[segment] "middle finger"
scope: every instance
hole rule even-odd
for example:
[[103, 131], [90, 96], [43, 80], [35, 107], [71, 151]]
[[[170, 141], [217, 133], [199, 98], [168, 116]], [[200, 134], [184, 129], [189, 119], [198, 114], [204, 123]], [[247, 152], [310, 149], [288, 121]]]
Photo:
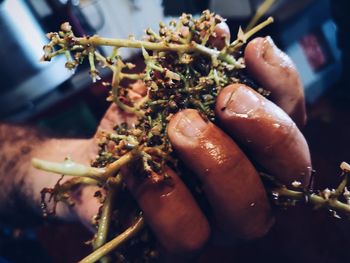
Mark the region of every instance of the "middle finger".
[[171, 142], [180, 157], [198, 177], [202, 181], [203, 190], [211, 205], [214, 214], [215, 220], [220, 232], [225, 233], [225, 236], [230, 236], [235, 238], [250, 239], [259, 237], [265, 234], [268, 230], [272, 223], [269, 204], [264, 189], [257, 172], [253, 166], [244, 154], [229, 136], [223, 132], [211, 122], [205, 122], [195, 110], [188, 109], [180, 112], [175, 115], [170, 122], [168, 128], [168, 135]]

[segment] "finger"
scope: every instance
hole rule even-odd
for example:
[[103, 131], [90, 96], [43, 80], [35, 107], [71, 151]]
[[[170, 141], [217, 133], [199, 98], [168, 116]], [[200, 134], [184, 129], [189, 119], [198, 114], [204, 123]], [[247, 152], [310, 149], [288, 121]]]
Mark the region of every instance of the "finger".
[[217, 98], [216, 111], [216, 115], [227, 132], [238, 142], [245, 147], [251, 156], [283, 183], [289, 184], [295, 180], [299, 181], [305, 185], [309, 182], [311, 166], [310, 156], [308, 146], [302, 134], [288, 115], [276, 105], [245, 85], [241, 84], [232, 84], [223, 89]]
[[235, 238], [239, 238], [248, 239], [260, 237], [266, 233], [271, 225], [270, 209], [266, 195], [263, 186], [255, 169], [236, 144], [225, 134], [220, 129], [210, 122], [205, 122], [195, 110], [187, 109], [176, 114], [171, 120], [168, 127], [168, 136], [179, 157], [183, 159], [187, 164], [199, 178], [203, 185], [203, 190], [211, 205], [217, 223], [222, 233]]
[[207, 220], [195, 202], [191, 194], [177, 175], [167, 167], [166, 172], [171, 178], [160, 182], [153, 182], [150, 178], [138, 177], [123, 170], [123, 178], [126, 183], [127, 187], [131, 192], [137, 201], [144, 214], [146, 221], [153, 231], [158, 240], [165, 249], [167, 253], [174, 255], [188, 257], [199, 251], [206, 243], [209, 238], [210, 230]]
[[295, 122], [299, 127], [304, 125], [306, 121], [304, 94], [303, 87], [298, 73], [295, 66], [289, 57], [279, 49], [276, 46], [270, 37], [264, 38], [257, 38], [251, 41], [246, 47], [244, 56], [246, 65], [248, 70], [258, 82], [271, 92], [271, 99], [284, 110]]

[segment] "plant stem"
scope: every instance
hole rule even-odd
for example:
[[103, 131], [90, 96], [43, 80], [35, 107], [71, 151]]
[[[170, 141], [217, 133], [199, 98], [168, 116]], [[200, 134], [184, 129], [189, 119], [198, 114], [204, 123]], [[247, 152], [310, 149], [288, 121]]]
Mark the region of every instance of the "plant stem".
[[129, 113], [135, 114], [138, 117], [143, 117], [144, 115], [144, 113], [138, 109], [139, 108], [129, 106], [120, 101], [120, 99], [115, 95], [117, 88], [114, 88], [113, 90], [112, 88], [113, 96], [114, 94], [113, 99], [114, 103], [121, 109]]
[[[96, 234], [96, 236], [93, 243], [93, 248], [94, 252], [96, 250], [106, 243], [109, 229], [109, 227], [114, 200], [120, 188], [122, 180], [121, 181], [121, 176], [122, 175], [118, 174], [115, 179], [116, 179], [114, 182], [113, 187], [109, 187], [109, 191], [106, 193], [107, 195], [106, 199], [103, 205], [101, 216], [98, 226], [98, 230]], [[101, 259], [101, 263], [105, 263], [109, 262], [109, 258], [110, 257], [106, 256]]]
[[140, 73], [136, 74], [122, 73], [121, 72], [121, 77], [123, 78], [127, 78], [133, 80], [137, 80], [142, 79], [146, 76], [144, 74]]
[[107, 235], [110, 221], [110, 217], [113, 205], [113, 201], [119, 190], [121, 185], [122, 180], [120, 174], [118, 174], [115, 179], [113, 186], [109, 188], [106, 199], [103, 205], [102, 211], [101, 218], [99, 221], [98, 231], [96, 235], [96, 237], [93, 243], [93, 249], [95, 250], [102, 246], [102, 245], [106, 243]]
[[68, 180], [59, 186], [59, 190], [62, 192], [66, 192], [71, 190], [74, 187], [78, 185], [98, 185], [98, 181], [94, 179], [86, 177], [74, 177], [69, 180]]
[[141, 151], [137, 146], [136, 148], [130, 151], [119, 158], [118, 160], [111, 163], [106, 166], [106, 170], [103, 176], [107, 179], [110, 176], [114, 174], [120, 170], [120, 168], [136, 158], [140, 156]]
[[275, 0], [265, 0], [258, 8], [254, 16], [249, 23], [245, 30], [246, 31], [250, 30], [258, 21], [270, 8], [273, 4], [274, 4]]
[[245, 34], [246, 39], [248, 39], [254, 35], [259, 31], [261, 30], [268, 25], [274, 22], [274, 21], [273, 17], [268, 17], [267, 19], [250, 30], [246, 33]]
[[[167, 51], [184, 51], [193, 50], [194, 46], [190, 44], [165, 44], [161, 42], [155, 43], [146, 41], [131, 39], [126, 39], [104, 38], [100, 37], [96, 35], [88, 38], [84, 37], [78, 37], [74, 38], [74, 43], [77, 45], [85, 45], [100, 46], [102, 45], [107, 46], [132, 48], [141, 48], [143, 47], [148, 50]], [[66, 43], [63, 38], [58, 41], [62, 44]]]
[[[320, 196], [316, 194], [311, 194], [307, 197], [309, 197], [309, 202], [317, 207], [326, 207], [332, 210], [350, 215], [350, 206], [342, 202], [335, 198], [331, 198], [327, 199]], [[305, 193], [297, 191], [290, 190], [283, 186], [284, 187], [277, 188], [272, 191], [272, 192], [277, 194], [279, 197], [283, 197], [290, 198], [290, 199], [300, 201], [305, 199]]]
[[33, 158], [32, 160], [32, 164], [35, 168], [49, 172], [51, 172], [66, 175], [86, 177], [94, 179], [98, 181], [100, 181], [102, 176], [106, 173], [106, 169], [104, 168], [98, 168], [86, 166], [78, 163], [73, 162], [73, 161], [68, 159], [60, 163], [42, 160], [41, 159]]
[[[119, 48], [123, 47], [128, 48], [145, 48], [146, 50], [163, 51], [188, 52], [197, 52], [203, 55], [211, 57], [218, 57], [220, 53], [219, 51], [212, 49], [196, 43], [192, 42], [188, 44], [176, 44], [160, 42], [157, 43], [139, 40], [130, 39], [126, 39], [104, 38], [96, 35], [88, 38], [84, 37], [78, 37], [74, 38], [75, 45], [79, 45], [88, 46], [90, 45], [95, 46], [113, 46]], [[227, 63], [231, 63], [233, 57], [229, 59], [230, 55], [226, 55]], [[64, 44], [66, 40], [62, 39], [58, 39], [60, 44]]]
[[97, 261], [101, 258], [117, 248], [118, 247], [133, 237], [143, 228], [145, 223], [143, 217], [141, 216], [136, 222], [136, 223], [127, 229], [121, 234], [116, 237], [101, 247], [96, 250], [92, 253], [80, 261], [78, 262], [81, 263], [92, 263]]
[[111, 190], [107, 192], [107, 196], [102, 209], [101, 217], [99, 221], [98, 230], [96, 234], [96, 237], [93, 243], [93, 250], [95, 250], [102, 246], [106, 241], [109, 224], [109, 219], [111, 211], [113, 196], [114, 198], [114, 189], [109, 189]]
[[86, 166], [82, 164], [76, 163], [68, 159], [60, 163], [48, 161], [43, 160], [35, 158], [32, 159], [32, 164], [35, 168], [49, 172], [65, 175], [84, 177], [90, 178], [100, 182], [103, 182], [108, 179], [109, 176], [111, 176], [119, 171], [121, 167], [125, 165], [129, 162], [136, 158], [140, 153], [140, 149], [134, 149], [120, 157], [119, 159], [108, 165], [104, 168], [98, 168], [94, 167]]
[[[238, 37], [235, 41], [232, 42], [228, 48], [228, 50], [235, 50], [243, 45], [248, 39], [268, 25], [274, 22], [274, 21], [273, 17], [268, 17], [266, 20], [257, 25], [253, 28], [248, 31], [249, 32], [244, 33], [244, 41]], [[226, 49], [222, 49], [224, 50], [221, 52], [224, 56], [225, 53], [222, 52]]]

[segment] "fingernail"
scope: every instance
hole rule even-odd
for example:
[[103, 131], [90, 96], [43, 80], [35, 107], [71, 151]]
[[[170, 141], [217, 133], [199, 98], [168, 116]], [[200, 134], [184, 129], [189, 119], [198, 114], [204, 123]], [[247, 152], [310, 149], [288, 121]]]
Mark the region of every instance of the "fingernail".
[[178, 113], [181, 114], [179, 119], [176, 125], [176, 131], [187, 137], [198, 137], [204, 131], [207, 126], [207, 124], [198, 113], [194, 110], [186, 110], [183, 112]]
[[235, 89], [231, 92], [228, 92], [226, 96], [226, 111], [233, 114], [237, 115], [241, 115], [241, 117], [249, 117], [248, 114], [253, 113], [255, 109], [259, 107], [261, 103], [259, 97], [255, 94], [256, 93], [247, 87], [241, 86]]
[[264, 60], [270, 64], [280, 64], [282, 60], [283, 62], [284, 53], [276, 46], [274, 42], [270, 36], [268, 36], [264, 39], [263, 46], [263, 56]]

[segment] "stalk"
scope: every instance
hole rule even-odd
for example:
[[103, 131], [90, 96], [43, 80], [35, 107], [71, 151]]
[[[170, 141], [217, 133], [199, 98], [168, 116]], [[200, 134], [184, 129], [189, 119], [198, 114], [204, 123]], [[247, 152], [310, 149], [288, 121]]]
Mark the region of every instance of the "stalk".
[[[108, 235], [109, 228], [112, 211], [115, 197], [116, 197], [121, 186], [122, 181], [121, 180], [121, 176], [122, 175], [118, 174], [115, 179], [112, 186], [109, 187], [109, 189], [106, 194], [107, 195], [103, 205], [102, 210], [101, 216], [99, 220], [98, 226], [98, 230], [95, 237], [93, 241], [93, 248], [94, 252], [96, 250], [106, 243]], [[109, 260], [108, 256], [104, 256], [106, 257], [101, 258], [101, 263], [107, 263], [110, 261]]]
[[127, 229], [121, 234], [116, 237], [101, 247], [96, 250], [92, 253], [80, 261], [78, 262], [81, 263], [93, 263], [97, 261], [109, 253], [116, 249], [129, 240], [142, 230], [145, 224], [143, 217], [142, 216], [136, 221], [137, 222]]
[[73, 176], [84, 177], [90, 178], [99, 181], [103, 176], [106, 172], [106, 168], [98, 168], [86, 166], [78, 163], [76, 163], [69, 159], [67, 159], [60, 163], [42, 160], [41, 159], [33, 158], [32, 160], [32, 164], [35, 168], [49, 172]]
[[282, 197], [287, 198], [292, 200], [301, 201], [308, 199], [308, 203], [309, 203], [315, 207], [318, 208], [324, 207], [332, 211], [338, 212], [348, 215], [346, 216], [350, 216], [350, 206], [340, 201], [335, 197], [331, 197], [327, 198], [321, 196], [314, 193], [307, 195], [305, 193], [288, 189], [285, 187], [280, 187], [282, 188], [278, 188], [271, 190], [272, 194], [277, 194], [278, 198]]

